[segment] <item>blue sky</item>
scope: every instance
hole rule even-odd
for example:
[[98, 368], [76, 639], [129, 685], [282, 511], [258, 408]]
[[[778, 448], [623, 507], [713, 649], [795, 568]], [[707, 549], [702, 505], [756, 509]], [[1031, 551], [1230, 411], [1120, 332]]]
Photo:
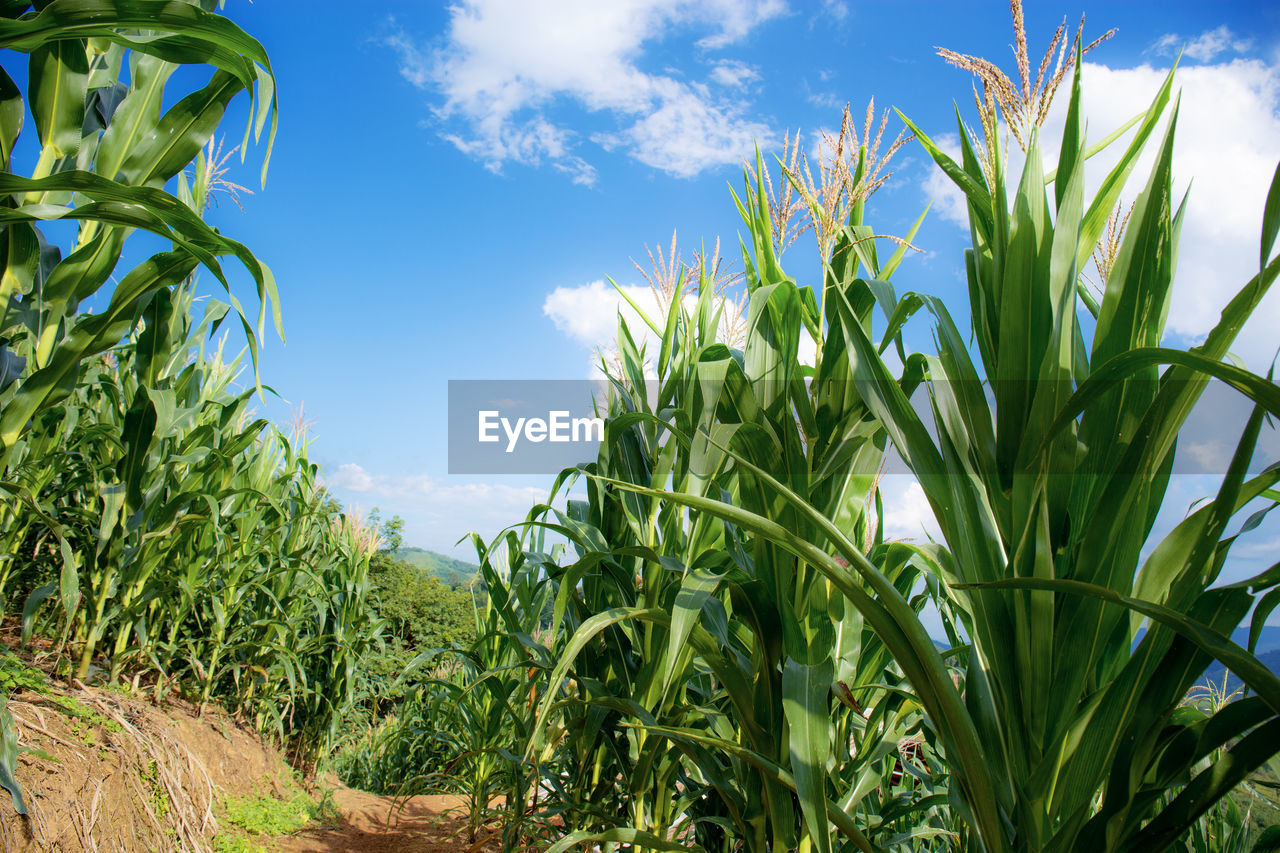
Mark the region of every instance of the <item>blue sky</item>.
[[[268, 402], [263, 411], [283, 423], [298, 403], [315, 422], [312, 454], [342, 501], [405, 518], [408, 543], [468, 557], [455, 542], [471, 528], [490, 535], [544, 495], [551, 477], [451, 477], [447, 474], [445, 393], [448, 379], [582, 378], [590, 375], [592, 351], [611, 337], [616, 302], [602, 281], [643, 284], [632, 263], [677, 233], [683, 258], [719, 237], [734, 266], [740, 223], [728, 192], [754, 142], [768, 155], [780, 150], [784, 133], [799, 130], [808, 151], [822, 129], [835, 128], [846, 100], [859, 116], [873, 96], [878, 110], [894, 105], [945, 142], [954, 131], [953, 101], [969, 109], [970, 76], [935, 57], [935, 44], [988, 57], [1012, 71], [1011, 32], [1006, 4], [635, 0], [617, 3], [466, 0], [448, 8], [428, 3], [232, 2], [225, 12], [268, 47], [278, 79], [280, 129], [265, 190], [257, 188], [255, 152], [230, 177], [255, 189], [242, 211], [226, 202], [211, 215], [222, 231], [247, 243], [274, 270], [280, 285], [288, 344], [268, 340], [262, 356], [262, 377], [289, 402]], [[1033, 62], [1066, 15], [1072, 31], [1084, 11], [1086, 40], [1114, 26], [1119, 32], [1086, 60], [1085, 103], [1095, 140], [1146, 105], [1180, 45], [1186, 47], [1177, 177], [1196, 179], [1171, 323], [1176, 341], [1204, 334], [1228, 295], [1250, 275], [1265, 185], [1280, 155], [1280, 9], [1269, 3], [1036, 3], [1026, 10]], [[878, 232], [902, 234], [931, 198], [936, 202], [896, 283], [940, 295], [965, 314], [956, 200], [914, 144], [893, 160], [894, 175], [869, 206]], [[1274, 354], [1280, 307], [1273, 298], [1241, 341], [1241, 356], [1262, 370]], [[922, 497], [905, 482], [890, 499], [890, 532], [917, 534], [924, 522]], [[783, 260], [800, 284], [812, 283], [812, 243], [803, 237]], [[927, 326], [912, 331], [918, 347], [927, 347]], [[1277, 532], [1260, 530], [1260, 557]], [[227, 126], [233, 145], [241, 129], [233, 115]]]

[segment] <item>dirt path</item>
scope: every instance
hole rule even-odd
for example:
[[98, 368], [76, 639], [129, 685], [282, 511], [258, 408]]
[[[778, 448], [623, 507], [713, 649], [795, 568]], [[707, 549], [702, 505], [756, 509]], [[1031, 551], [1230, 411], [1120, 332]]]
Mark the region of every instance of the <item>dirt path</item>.
[[336, 826], [310, 828], [277, 841], [277, 849], [285, 853], [391, 853], [398, 850], [407, 853], [484, 853], [497, 849], [498, 844], [487, 844], [483, 834], [474, 845], [466, 840], [465, 811], [462, 800], [455, 796], [424, 795], [401, 800], [338, 787], [333, 796], [343, 822]]

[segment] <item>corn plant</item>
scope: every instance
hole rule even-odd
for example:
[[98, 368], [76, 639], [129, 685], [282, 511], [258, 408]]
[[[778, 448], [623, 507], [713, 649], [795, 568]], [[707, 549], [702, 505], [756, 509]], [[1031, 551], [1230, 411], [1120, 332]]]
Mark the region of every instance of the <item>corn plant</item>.
[[[450, 712], [443, 718], [452, 722], [456, 740], [455, 753], [443, 770], [453, 777], [468, 806], [468, 835], [474, 843], [485, 820], [496, 816], [505, 822], [504, 835], [509, 846], [520, 841], [521, 819], [537, 793], [527, 765], [518, 760], [519, 750], [529, 741], [538, 692], [534, 675], [550, 666], [539, 640], [545, 640], [545, 618], [551, 607], [554, 588], [541, 569], [541, 562], [522, 550], [520, 537], [509, 531], [487, 545], [473, 536], [486, 593], [476, 612], [476, 638], [469, 648], [450, 650], [437, 659], [454, 667], [455, 680], [440, 681], [439, 700], [450, 704]], [[501, 797], [503, 805], [495, 811], [493, 805]]]
[[[909, 849], [942, 841], [950, 827], [938, 739], [872, 622], [809, 560], [744, 526], [725, 524], [700, 508], [732, 501], [814, 537], [820, 529], [773, 490], [783, 480], [843, 527], [861, 560], [877, 559], [886, 581], [912, 622], [935, 588], [935, 549], [882, 541], [876, 487], [889, 437], [855, 387], [843, 324], [855, 324], [869, 336], [877, 310], [887, 329], [879, 345], [902, 353], [907, 394], [923, 378], [922, 359], [906, 357], [897, 331], [920, 303], [898, 299], [888, 280], [906, 253], [906, 240], [882, 264], [872, 229], [863, 222], [866, 197], [881, 182], [870, 120], [859, 143], [846, 115], [845, 130], [830, 146], [820, 185], [798, 178], [776, 190], [759, 156], [737, 201], [753, 240], [743, 248], [747, 312], [739, 319], [715, 262], [705, 259], [691, 268], [664, 259], [652, 277], [665, 316], [641, 316], [660, 344], [651, 363], [625, 323], [619, 325], [618, 352], [607, 368], [606, 437], [596, 462], [562, 474], [557, 491], [582, 482], [587, 499], [570, 499], [564, 511], [537, 506], [526, 523], [564, 535], [574, 561], [540, 560], [556, 590], [551, 639], [537, 655], [555, 664], [549, 672], [532, 671], [541, 702], [528, 755], [547, 794], [542, 811], [572, 828], [552, 849], [597, 843], [626, 843], [649, 849], [839, 849], [877, 845]], [[811, 221], [823, 262], [820, 288], [799, 287], [782, 272], [780, 257], [798, 209]], [[815, 365], [799, 359], [802, 335], [816, 343]], [[936, 676], [950, 686], [950, 675], [939, 662]], [[846, 301], [858, 307], [849, 318], [839, 313]], [[922, 628], [913, 640], [934, 649]]]
[[339, 513], [318, 485], [316, 468], [307, 461], [305, 434], [289, 438], [246, 413], [252, 390], [236, 390], [237, 359], [224, 360], [220, 348], [207, 350], [210, 334], [229, 307], [212, 301], [198, 320], [193, 314], [192, 286], [156, 295], [138, 332], [84, 372], [72, 393], [39, 414], [14, 456], [9, 476], [46, 506], [72, 549], [78, 596], [70, 614], [37, 607], [59, 587], [60, 574], [44, 518], [18, 512], [16, 569], [7, 579], [19, 599], [26, 593], [24, 633], [39, 630], [76, 650], [76, 674], [84, 679], [100, 664], [103, 678], [154, 677], [157, 692], [177, 683], [201, 703], [216, 699], [246, 712], [305, 755], [327, 742], [336, 713], [350, 700], [357, 662], [378, 628], [365, 607], [372, 542], [364, 528]]
[[[1280, 827], [1272, 826], [1260, 833], [1253, 831], [1251, 818], [1253, 806], [1267, 801], [1260, 795], [1254, 779], [1241, 784], [1231, 795], [1219, 801], [1196, 820], [1184, 837], [1174, 844], [1174, 849], [1197, 853], [1264, 853], [1274, 849], [1280, 836]], [[1188, 693], [1176, 714], [1198, 722], [1209, 718], [1243, 695], [1243, 690], [1228, 691], [1225, 674], [1221, 687], [1211, 680], [1199, 683]], [[1225, 747], [1220, 747], [1201, 759], [1195, 770], [1202, 771], [1222, 759]], [[1268, 769], [1273, 771], [1276, 763], [1268, 761]]]
[[[976, 362], [943, 304], [934, 297], [916, 296], [933, 316], [937, 355], [928, 357], [924, 394], [933, 412], [934, 432], [926, 428], [845, 294], [829, 294], [854, 386], [924, 488], [950, 553], [932, 562], [971, 644], [961, 689], [943, 677], [942, 661], [889, 579], [828, 512], [744, 453], [732, 454], [786, 510], [763, 512], [730, 501], [650, 489], [617, 480], [615, 487], [705, 510], [810, 562], [861, 612], [892, 653], [939, 736], [951, 779], [950, 802], [969, 829], [966, 842], [990, 850], [1164, 850], [1280, 747], [1280, 680], [1227, 637], [1255, 603], [1254, 631], [1274, 606], [1275, 571], [1235, 584], [1215, 585], [1236, 536], [1226, 534], [1231, 519], [1254, 500], [1275, 507], [1280, 465], [1248, 474], [1264, 416], [1280, 413], [1280, 393], [1272, 382], [1228, 361], [1230, 343], [1280, 271], [1271, 251], [1280, 222], [1280, 176], [1272, 187], [1264, 217], [1259, 273], [1230, 302], [1204, 343], [1187, 351], [1161, 347], [1183, 207], [1170, 191], [1175, 104], [1153, 168], [1124, 234], [1104, 255], [1102, 299], [1091, 297], [1080, 274], [1102, 234], [1128, 175], [1171, 100], [1172, 74], [1137, 124], [1137, 133], [1093, 199], [1085, 201], [1083, 169], [1088, 155], [1081, 114], [1078, 37], [1066, 127], [1056, 170], [1045, 174], [1037, 122], [1040, 85], [1031, 87], [1019, 4], [1014, 3], [1023, 84], [979, 100], [984, 138], [976, 141], [960, 123], [961, 161], [956, 163], [917, 129], [921, 144], [967, 197], [973, 248], [965, 252]], [[1167, 486], [1178, 433], [1211, 377], [1223, 381], [1256, 403], [1217, 495], [1141, 556]], [[1196, 720], [1178, 712], [1186, 691], [1213, 657], [1238, 673], [1253, 695]], [[1007, 192], [997, 117], [1019, 127], [1027, 163], [1016, 190]], [[1092, 331], [1078, 319], [1082, 310], [1094, 316]]]
[[[6, 466], [32, 418], [71, 389], [83, 360], [110, 347], [130, 330], [152, 294], [180, 282], [200, 263], [226, 284], [217, 257], [235, 255], [255, 277], [264, 306], [275, 288], [269, 273], [244, 246], [217, 234], [162, 187], [197, 154], [218, 123], [228, 102], [241, 90], [258, 91], [256, 116], [245, 130], [260, 134], [269, 117], [275, 130], [274, 79], [263, 47], [233, 24], [195, 4], [98, 0], [55, 0], [29, 12], [27, 3], [7, 3], [0, 15], [0, 47], [29, 55], [28, 92], [25, 100], [9, 73], [0, 68], [0, 205], [4, 269], [0, 282], [0, 466]], [[156, 254], [119, 278], [105, 309], [91, 315], [78, 312], [79, 304], [100, 290], [116, 270], [129, 231], [145, 229], [173, 242], [173, 250]], [[210, 64], [217, 68], [208, 85], [161, 112], [164, 83], [174, 68], [183, 63]], [[29, 178], [14, 174], [14, 148], [29, 107], [40, 152]], [[75, 246], [66, 257], [45, 241], [37, 222], [64, 218], [80, 224]], [[72, 558], [63, 540], [60, 600], [69, 615], [76, 601]], [[31, 494], [5, 485], [5, 494], [43, 514]], [[7, 760], [0, 773], [23, 811]], [[120, 74], [128, 57], [128, 83]]]
[[[56, 0], [29, 14], [12, 4], [0, 22], [0, 46], [29, 54], [29, 94], [25, 103], [7, 71], [0, 83], [5, 95], [1, 189], [8, 199], [3, 216], [6, 244], [0, 326], [7, 347], [26, 361], [28, 374], [7, 388], [0, 417], [0, 447], [7, 458], [29, 418], [69, 388], [81, 360], [111, 347], [131, 329], [150, 295], [183, 280], [200, 264], [227, 285], [217, 257], [230, 254], [244, 264], [256, 281], [264, 313], [275, 288], [269, 272], [243, 245], [218, 234], [163, 186], [199, 155], [233, 96], [246, 89], [259, 103], [247, 129], [260, 134], [269, 116], [274, 133], [275, 99], [269, 60], [260, 44], [229, 21], [189, 3], [103, 2]], [[82, 302], [97, 292], [114, 272], [130, 230], [145, 229], [173, 242], [174, 250], [153, 256], [119, 279], [106, 308], [92, 315], [77, 313]], [[161, 112], [166, 80], [181, 63], [207, 63], [217, 67], [208, 84]], [[11, 155], [29, 104], [41, 152], [30, 177], [14, 175]], [[80, 223], [75, 245], [66, 257], [45, 242], [37, 223], [58, 218]], [[256, 342], [253, 327], [245, 323], [251, 342]], [[155, 36], [138, 38], [140, 26]]]
[[408, 698], [397, 707], [394, 715], [367, 730], [345, 747], [339, 763], [345, 782], [364, 789], [405, 796], [435, 791], [461, 794], [466, 804], [468, 839], [475, 843], [487, 823], [498, 819], [509, 846], [531, 840], [531, 820], [539, 799], [527, 765], [517, 757], [529, 739], [538, 690], [534, 674], [548, 670], [545, 623], [551, 607], [553, 588], [541, 566], [545, 555], [523, 550], [524, 540], [511, 531], [486, 544], [473, 536], [486, 595], [475, 607], [475, 638], [469, 644], [422, 650], [396, 681], [408, 686]]

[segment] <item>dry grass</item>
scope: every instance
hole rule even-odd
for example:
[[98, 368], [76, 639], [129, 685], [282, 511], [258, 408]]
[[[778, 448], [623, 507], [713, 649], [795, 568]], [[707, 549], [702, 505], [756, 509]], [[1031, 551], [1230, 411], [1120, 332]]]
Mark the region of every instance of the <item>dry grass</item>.
[[0, 803], [0, 849], [15, 851], [207, 851], [218, 828], [214, 804], [228, 796], [248, 795], [265, 784], [281, 792], [291, 773], [280, 754], [218, 709], [199, 712], [192, 704], [175, 700], [158, 705], [131, 692], [94, 688], [77, 681], [67, 684], [50, 680], [47, 689], [23, 689], [8, 701], [21, 751], [16, 772], [22, 782], [29, 813], [25, 820], [13, 812], [6, 797]]

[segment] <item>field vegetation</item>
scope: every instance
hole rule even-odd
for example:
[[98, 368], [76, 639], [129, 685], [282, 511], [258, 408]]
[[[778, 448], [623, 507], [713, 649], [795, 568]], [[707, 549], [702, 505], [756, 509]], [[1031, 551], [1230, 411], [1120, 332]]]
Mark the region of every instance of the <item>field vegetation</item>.
[[[759, 155], [734, 198], [746, 229], [742, 252], [745, 311], [739, 316], [717, 257], [663, 258], [651, 276], [660, 309], [637, 330], [620, 321], [617, 351], [607, 360], [606, 439], [597, 459], [562, 473], [551, 498], [500, 539], [477, 547], [489, 596], [481, 638], [450, 677], [423, 683], [469, 729], [441, 766], [486, 809], [501, 792], [506, 844], [568, 849], [1125, 851], [1272, 849], [1275, 833], [1251, 822], [1274, 778], [1280, 680], [1230, 634], [1244, 619], [1251, 647], [1279, 596], [1276, 570], [1236, 583], [1218, 582], [1232, 545], [1277, 504], [1280, 465], [1253, 457], [1259, 434], [1280, 403], [1272, 378], [1249, 372], [1229, 354], [1233, 340], [1280, 270], [1272, 251], [1280, 220], [1280, 181], [1265, 210], [1257, 276], [1241, 286], [1204, 342], [1184, 351], [1162, 346], [1185, 199], [1172, 195], [1172, 148], [1179, 114], [1173, 73], [1128, 126], [1086, 139], [1080, 64], [1090, 45], [1060, 29], [1034, 74], [1017, 2], [1013, 4], [1018, 66], [1012, 80], [987, 60], [944, 50], [943, 58], [976, 74], [974, 129], [958, 120], [961, 155], [954, 160], [903, 115], [908, 132], [966, 196], [973, 245], [966, 253], [969, 329], [962, 330], [940, 299], [892, 284], [916, 231], [886, 239], [864, 217], [904, 136], [890, 142], [872, 108], [860, 129], [849, 114], [812, 164], [790, 146], [773, 165]], [[1148, 541], [1167, 489], [1180, 429], [1211, 379], [1227, 384], [1255, 405], [1248, 422], [1233, 425], [1237, 449], [1220, 487], [1159, 542]], [[922, 485], [943, 536], [921, 545], [884, 539], [879, 478], [892, 451]], [[807, 231], [822, 258], [820, 280], [802, 287], [784, 271], [783, 250]], [[1245, 690], [1229, 698], [1191, 692], [1215, 658], [1239, 677]], [[1057, 92], [1069, 101], [1062, 142], [1049, 152], [1040, 127]], [[1116, 166], [1086, 194], [1085, 161], [1117, 144]], [[409, 729], [428, 734], [447, 712], [426, 699]], [[928, 323], [933, 351], [908, 352], [902, 330]], [[919, 614], [929, 604], [942, 616], [943, 647], [927, 634]], [[1006, 174], [1011, 143], [1026, 156], [1021, 174]], [[1130, 179], [1140, 188], [1127, 215], [1119, 202]], [[806, 337], [817, 349], [811, 364], [800, 357]], [[1148, 148], [1151, 171], [1132, 174]]]
[[[198, 703], [219, 702], [287, 745], [297, 761], [307, 764], [323, 752], [353, 694], [359, 663], [381, 625], [366, 603], [376, 535], [354, 515], [342, 513], [321, 487], [304, 430], [287, 434], [253, 415], [258, 340], [280, 317], [272, 274], [248, 248], [206, 225], [201, 217], [213, 198], [241, 190], [223, 179], [226, 156], [215, 134], [229, 101], [243, 91], [253, 100], [242, 146], [264, 135], [268, 154], [275, 129], [274, 77], [261, 44], [205, 4], [59, 2], [27, 12], [25, 4], [5, 4], [0, 21], [0, 45], [29, 58], [25, 94], [6, 72], [0, 77], [0, 175], [4, 270], [0, 295], [0, 465], [0, 603], [24, 643], [37, 635], [53, 669], [66, 679], [118, 682], [125, 678], [161, 697], [176, 689]], [[244, 267], [256, 289], [260, 311], [248, 317], [229, 288], [226, 301], [196, 297], [198, 272], [227, 288], [226, 259]], [[0, 712], [0, 779], [18, 811], [25, 811], [7, 714]], [[166, 92], [166, 84], [182, 64], [207, 67], [208, 83], [183, 93]], [[245, 354], [229, 356], [216, 336], [226, 321], [238, 322], [250, 346]], [[18, 136], [25, 131], [37, 159], [28, 177], [17, 172]]]

